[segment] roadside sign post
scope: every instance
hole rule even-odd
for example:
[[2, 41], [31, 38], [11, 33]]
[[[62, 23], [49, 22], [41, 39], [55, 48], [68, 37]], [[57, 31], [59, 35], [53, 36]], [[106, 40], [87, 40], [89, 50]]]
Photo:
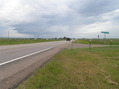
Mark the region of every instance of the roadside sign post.
[[104, 39], [106, 39], [106, 34], [109, 34], [109, 32], [106, 32], [102, 31], [101, 33], [105, 34], [104, 35]]
[[110, 33], [108, 32], [102, 31], [101, 33], [105, 34], [104, 35], [104, 45], [106, 40], [106, 35]]

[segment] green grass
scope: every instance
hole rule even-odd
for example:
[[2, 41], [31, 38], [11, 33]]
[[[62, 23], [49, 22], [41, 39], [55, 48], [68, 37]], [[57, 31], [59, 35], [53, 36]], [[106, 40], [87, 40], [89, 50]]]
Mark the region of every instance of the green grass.
[[70, 50], [65, 50], [57, 55], [52, 59], [52, 61], [42, 68], [38, 69], [29, 79], [25, 81], [20, 85], [19, 85], [17, 89], [119, 89], [119, 46], [114, 46], [116, 47], [108, 48], [110, 47], [100, 48], [91, 48], [91, 50], [87, 49], [88, 48], [82, 49], [73, 49], [72, 51]]
[[26, 38], [27, 39], [20, 38], [22, 39], [18, 38], [20, 39], [16, 38], [9, 38], [11, 39], [4, 38], [0, 38], [0, 45], [11, 45], [20, 44], [24, 44], [35, 43], [44, 42], [57, 41], [61, 41], [59, 39], [55, 40], [57, 39], [47, 39], [49, 40], [45, 39], [35, 39], [37, 40], [33, 39], [28, 38], [30, 39]]
[[76, 40], [75, 43], [89, 44], [90, 42], [90, 40], [91, 40], [91, 43], [94, 44], [100, 44], [105, 45], [103, 44], [108, 45], [110, 45], [110, 43], [113, 45], [119, 45], [119, 39], [83, 39], [79, 39], [81, 40]]

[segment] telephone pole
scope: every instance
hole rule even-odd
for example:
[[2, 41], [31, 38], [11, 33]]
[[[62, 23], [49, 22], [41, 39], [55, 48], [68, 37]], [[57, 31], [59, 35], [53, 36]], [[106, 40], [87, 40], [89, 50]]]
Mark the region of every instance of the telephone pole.
[[9, 32], [8, 30], [8, 41], [10, 37]]

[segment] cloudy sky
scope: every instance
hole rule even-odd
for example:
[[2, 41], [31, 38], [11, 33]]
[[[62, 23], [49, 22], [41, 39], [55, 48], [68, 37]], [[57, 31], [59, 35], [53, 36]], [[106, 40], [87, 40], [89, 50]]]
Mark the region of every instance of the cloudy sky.
[[119, 0], [0, 0], [0, 37], [6, 37], [8, 36], [8, 32], [10, 33], [10, 37], [49, 37], [62, 37], [67, 36], [65, 37], [85, 38], [97, 38], [98, 35], [100, 35], [100, 39], [101, 38], [105, 37], [101, 33], [101, 31], [107, 31], [111, 33], [106, 37], [113, 38], [119, 38]]

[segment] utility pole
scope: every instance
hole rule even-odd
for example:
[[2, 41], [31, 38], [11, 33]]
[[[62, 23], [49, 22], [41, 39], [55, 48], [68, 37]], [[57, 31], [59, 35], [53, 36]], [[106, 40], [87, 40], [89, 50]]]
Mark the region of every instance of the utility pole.
[[8, 45], [10, 40], [9, 30], [8, 33]]
[[10, 37], [9, 31], [8, 32], [8, 41]]

